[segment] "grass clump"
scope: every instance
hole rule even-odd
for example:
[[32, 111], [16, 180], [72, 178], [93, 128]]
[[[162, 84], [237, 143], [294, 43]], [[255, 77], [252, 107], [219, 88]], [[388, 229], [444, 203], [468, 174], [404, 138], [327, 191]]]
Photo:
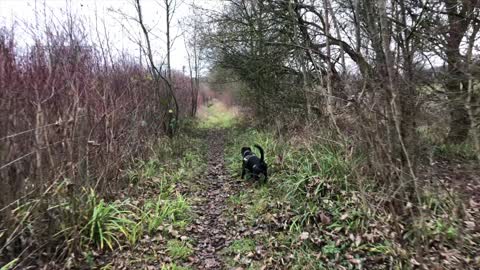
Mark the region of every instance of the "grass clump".
[[255, 241], [252, 239], [248, 238], [244, 238], [244, 239], [235, 240], [226, 248], [226, 252], [230, 254], [234, 254], [237, 255], [239, 254], [244, 255], [250, 252], [254, 252], [255, 250]]
[[182, 241], [176, 240], [171, 240], [167, 242], [167, 251], [168, 255], [174, 259], [185, 259], [189, 257], [189, 256], [193, 254], [193, 251], [191, 247], [189, 247], [187, 243]]
[[449, 160], [475, 160], [477, 156], [476, 155], [476, 151], [471, 138], [464, 142], [459, 144], [446, 143], [446, 139], [447, 129], [435, 126], [422, 126], [417, 129], [424, 146], [425, 145], [428, 146], [428, 149], [434, 158], [441, 158]]
[[[191, 214], [190, 206], [183, 196], [179, 195], [173, 198], [164, 199], [160, 195], [156, 201], [149, 201], [145, 202], [142, 210], [143, 214], [143, 221], [146, 225], [148, 234], [151, 234], [155, 232], [160, 225], [164, 225], [166, 223], [183, 222], [188, 224], [190, 220], [190, 212]], [[186, 226], [184, 223], [182, 226]]]
[[466, 142], [461, 144], [441, 144], [434, 146], [433, 151], [434, 156], [442, 157], [448, 159], [455, 159], [476, 160], [476, 154], [475, 147], [470, 143]]
[[151, 182], [156, 179], [160, 178], [163, 182], [164, 187], [174, 183], [189, 180], [203, 171], [206, 165], [202, 158], [201, 154], [205, 146], [201, 139], [191, 134], [181, 134], [171, 139], [167, 138], [161, 138], [150, 148], [152, 154], [148, 160], [139, 160], [135, 161], [133, 166], [126, 170], [126, 175], [129, 180], [130, 184], [135, 185], [139, 183]]
[[260, 269], [262, 266], [248, 258], [250, 258], [255, 254], [256, 246], [256, 240], [251, 238], [243, 238], [232, 241], [229, 246], [223, 249], [222, 253], [225, 262], [228, 267], [238, 269], [236, 268], [241, 265], [243, 266], [247, 266], [246, 270], [247, 269]]
[[244, 192], [240, 192], [239, 194], [233, 195], [229, 197], [228, 196], [227, 203], [228, 204], [233, 207], [241, 205], [246, 199], [248, 196], [248, 194]]
[[87, 199], [91, 208], [87, 210], [88, 215], [86, 224], [80, 231], [88, 241], [88, 243], [92, 243], [99, 248], [102, 249], [106, 246], [112, 250], [115, 244], [120, 245], [119, 237], [123, 236], [128, 237], [130, 229], [135, 222], [128, 218], [134, 213], [124, 208], [124, 203], [116, 202], [108, 203], [101, 199], [99, 200], [96, 194], [95, 194], [92, 189]]

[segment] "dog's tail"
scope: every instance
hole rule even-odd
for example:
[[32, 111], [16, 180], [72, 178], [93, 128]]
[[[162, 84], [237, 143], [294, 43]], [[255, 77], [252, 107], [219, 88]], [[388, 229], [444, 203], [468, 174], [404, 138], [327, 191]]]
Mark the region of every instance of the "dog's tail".
[[261, 156], [260, 158], [263, 163], [264, 161], [264, 151], [261, 146], [260, 146], [257, 144], [255, 144], [254, 147], [258, 149], [260, 152], [260, 156]]

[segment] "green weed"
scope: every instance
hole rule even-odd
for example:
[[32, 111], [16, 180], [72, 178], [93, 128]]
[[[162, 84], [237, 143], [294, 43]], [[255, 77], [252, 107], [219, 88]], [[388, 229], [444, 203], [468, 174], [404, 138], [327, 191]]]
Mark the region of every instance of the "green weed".
[[179, 266], [174, 263], [170, 263], [172, 264], [167, 264], [162, 266], [161, 270], [189, 270], [192, 268], [187, 267]]
[[290, 264], [292, 265], [288, 268], [295, 270], [312, 269], [324, 270], [322, 269], [328, 269], [323, 261], [318, 259], [318, 255], [314, 253], [307, 249], [297, 249], [299, 250], [294, 250], [292, 255], [290, 256], [293, 260]]
[[167, 249], [168, 255], [174, 259], [185, 259], [191, 255], [192, 253], [193, 255], [193, 251], [187, 244], [187, 243], [177, 240], [171, 240], [167, 242]]
[[459, 238], [459, 225], [455, 222], [451, 220], [445, 218], [439, 217], [435, 217], [430, 220], [426, 222], [415, 221], [412, 225], [411, 229], [405, 233], [404, 238], [413, 241], [417, 239], [429, 239], [427, 238], [436, 239], [442, 239], [444, 242], [449, 241], [453, 241]]
[[442, 144], [434, 146], [434, 148], [433, 152], [435, 156], [437, 156], [450, 159], [461, 158], [461, 159], [474, 160], [476, 159], [476, 153], [475, 148], [472, 144], [467, 142], [468, 143], [456, 144]]
[[241, 192], [238, 194], [230, 196], [227, 200], [227, 203], [234, 206], [239, 205], [240, 205], [245, 202], [248, 196], [248, 194], [244, 192]]
[[327, 244], [322, 247], [322, 253], [326, 255], [327, 256], [335, 255], [341, 252], [341, 249], [337, 246], [335, 242], [329, 241]]
[[183, 196], [179, 195], [174, 198], [164, 199], [160, 195], [156, 201], [147, 201], [144, 205], [142, 212], [143, 212], [143, 221], [147, 227], [147, 232], [150, 234], [154, 233], [160, 225], [162, 225], [165, 221], [172, 222], [176, 222], [180, 221], [187, 222], [190, 218], [190, 206]]
[[243, 239], [235, 240], [226, 248], [226, 252], [230, 254], [236, 254], [234, 255], [242, 254], [242, 255], [255, 251], [255, 242], [253, 239], [245, 238]]

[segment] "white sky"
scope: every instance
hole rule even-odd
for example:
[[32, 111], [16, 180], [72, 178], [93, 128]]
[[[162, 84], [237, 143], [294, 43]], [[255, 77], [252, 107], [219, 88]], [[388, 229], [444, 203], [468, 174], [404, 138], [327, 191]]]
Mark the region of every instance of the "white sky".
[[[139, 56], [139, 48], [131, 39], [138, 39], [138, 36], [131, 36], [140, 34], [140, 29], [134, 21], [128, 20], [118, 13], [111, 10], [119, 10], [131, 16], [135, 16], [135, 11], [132, 0], [0, 0], [0, 27], [5, 26], [9, 28], [15, 26], [16, 41], [19, 46], [26, 45], [31, 41], [32, 32], [37, 20], [42, 24], [44, 23], [44, 3], [46, 8], [47, 20], [63, 17], [66, 10], [70, 10], [76, 15], [84, 19], [86, 28], [90, 38], [96, 39], [95, 23], [98, 22], [102, 38], [106, 35], [103, 30], [103, 20], [106, 24], [107, 33], [115, 49], [128, 51], [135, 56]], [[149, 28], [153, 28], [151, 34], [153, 38], [152, 44], [155, 50], [156, 62], [162, 62], [166, 54], [165, 31], [165, 18], [164, 11], [159, 4], [163, 0], [141, 0], [143, 14], [145, 22]], [[183, 3], [177, 9], [174, 15], [171, 32], [173, 37], [181, 35], [182, 31], [180, 23], [193, 15], [191, 4], [211, 9], [219, 9], [222, 5], [221, 0], [176, 0]], [[183, 37], [179, 37], [174, 41], [172, 55], [172, 68], [180, 70], [188, 65]], [[36, 7], [38, 12], [34, 12]]]

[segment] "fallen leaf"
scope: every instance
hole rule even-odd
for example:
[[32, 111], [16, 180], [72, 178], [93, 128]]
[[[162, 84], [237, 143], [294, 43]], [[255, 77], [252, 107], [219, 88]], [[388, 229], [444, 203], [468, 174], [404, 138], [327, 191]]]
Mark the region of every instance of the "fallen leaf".
[[358, 234], [355, 238], [355, 245], [358, 247], [360, 244], [362, 240], [361, 236], [359, 235]]
[[300, 235], [300, 239], [303, 240], [305, 240], [309, 238], [309, 233], [307, 232], [302, 232]]
[[407, 202], [406, 209], [409, 209], [413, 207], [413, 204], [411, 202]]
[[325, 225], [327, 225], [331, 223], [331, 219], [322, 212], [320, 214], [320, 218], [321, 222]]
[[347, 254], [345, 257], [347, 258], [349, 262], [356, 265], [360, 265], [361, 264], [361, 260], [354, 258], [351, 254]]
[[466, 221], [464, 222], [467, 228], [471, 230], [474, 230], [475, 228], [475, 222], [470, 221]]
[[410, 261], [413, 265], [419, 266], [420, 264], [415, 258], [411, 258]]

